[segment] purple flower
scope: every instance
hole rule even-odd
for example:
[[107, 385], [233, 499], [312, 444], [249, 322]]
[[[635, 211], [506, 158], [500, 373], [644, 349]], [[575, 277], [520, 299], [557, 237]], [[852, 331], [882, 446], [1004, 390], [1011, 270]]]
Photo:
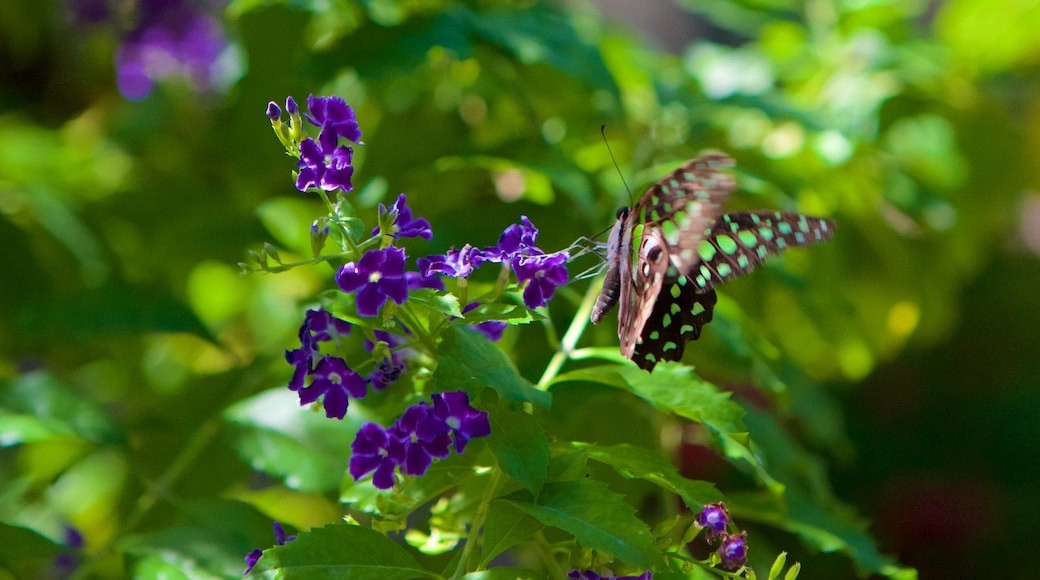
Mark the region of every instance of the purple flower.
[[746, 531], [743, 531], [738, 534], [732, 535], [722, 534], [723, 541], [717, 551], [718, 556], [722, 559], [719, 568], [726, 571], [734, 572], [746, 565], [747, 559]]
[[[383, 224], [385, 216], [391, 214], [395, 216], [393, 223], [396, 229], [391, 232], [395, 238], [400, 237], [421, 237], [427, 240], [431, 240], [433, 235], [430, 223], [424, 218], [413, 219], [411, 210], [406, 204], [406, 196], [402, 192], [389, 210], [382, 204], [378, 205], [379, 222]], [[371, 232], [374, 237], [380, 229], [377, 227]]]
[[[398, 350], [390, 353], [389, 358], [384, 358], [369, 375], [367, 379], [373, 390], [380, 391], [400, 378], [401, 373], [407, 369], [404, 359], [404, 351]], [[384, 342], [391, 348], [401, 345], [405, 342], [402, 337], [384, 331], [374, 330], [376, 340]], [[369, 353], [373, 352], [375, 345], [372, 341], [366, 340], [364, 346]]]
[[706, 540], [710, 543], [714, 543], [716, 536], [724, 532], [728, 524], [731, 520], [727, 509], [723, 501], [710, 504], [706, 504], [700, 513], [697, 517], [697, 524], [706, 528]]
[[367, 381], [351, 369], [342, 358], [325, 356], [317, 364], [311, 374], [314, 378], [310, 386], [300, 389], [299, 394], [301, 405], [308, 405], [324, 395], [323, 404], [328, 418], [343, 419], [347, 411], [349, 398], [362, 399], [367, 393]]
[[369, 317], [377, 316], [379, 310], [388, 298], [401, 305], [408, 297], [408, 286], [405, 276], [404, 268], [406, 256], [404, 250], [399, 248], [390, 247], [380, 250], [369, 251], [356, 263], [352, 262], [344, 265], [336, 275], [336, 282], [344, 292], [358, 291], [356, 299], [356, 308], [359, 315]]
[[[273, 526], [276, 542], [276, 544], [280, 546], [296, 539], [297, 535], [287, 536], [280, 522], [274, 521]], [[262, 550], [256, 548], [245, 557], [245, 562], [247, 563], [247, 567], [242, 575], [244, 576], [248, 575], [262, 555]]]
[[286, 534], [283, 527], [278, 521], [273, 522], [273, 527], [277, 545], [285, 545], [287, 542], [295, 540], [297, 536], [296, 535], [288, 536]]
[[513, 224], [507, 227], [500, 237], [496, 247], [501, 253], [504, 261], [519, 253], [530, 254], [540, 254], [544, 252], [534, 245], [539, 233], [538, 229], [534, 226], [526, 216], [521, 216], [521, 224]]
[[351, 446], [352, 454], [349, 463], [348, 471], [355, 480], [359, 479], [369, 473], [374, 471], [373, 484], [377, 489], [391, 489], [394, 484], [394, 471], [397, 466], [404, 463], [406, 455], [404, 443], [392, 435], [389, 431], [374, 423], [366, 423], [359, 431]]
[[455, 452], [460, 454], [464, 452], [465, 447], [471, 438], [488, 436], [491, 431], [487, 412], [476, 410], [469, 405], [469, 394], [463, 391], [436, 393], [431, 396], [433, 403], [433, 416], [446, 424], [453, 436]]
[[[472, 325], [472, 327], [483, 334], [491, 341], [496, 342], [502, 338], [504, 331], [508, 326], [508, 323], [500, 321], [490, 320]], [[463, 309], [463, 314], [471, 311], [480, 306], [480, 302], [472, 302]]]
[[424, 277], [430, 277], [436, 275], [441, 275], [456, 278], [467, 278], [485, 259], [485, 251], [474, 248], [468, 244], [458, 250], [453, 248], [444, 255], [434, 255], [417, 259], [417, 266]]
[[[429, 288], [435, 290], [443, 291], [446, 289], [443, 280], [436, 277], [424, 275], [418, 272], [412, 272], [410, 271], [405, 273], [406, 281], [409, 289]], [[418, 260], [423, 260], [423, 257]]]
[[567, 252], [561, 252], [554, 254], [545, 254], [530, 256], [516, 256], [511, 262], [519, 283], [530, 281], [523, 293], [524, 304], [529, 308], [533, 309], [546, 305], [554, 294], [556, 288], [566, 283], [568, 279], [568, 274], [565, 264], [569, 258]]
[[423, 402], [408, 408], [391, 429], [396, 438], [404, 442], [406, 450], [406, 456], [401, 470], [405, 475], [422, 476], [430, 466], [434, 458], [443, 459], [450, 455], [451, 439], [448, 426], [442, 421], [433, 416], [431, 407]]
[[350, 333], [351, 325], [347, 322], [333, 316], [325, 310], [310, 310], [305, 314], [305, 319], [299, 330], [299, 337], [301, 344], [301, 348], [293, 350], [287, 350], [285, 354], [286, 361], [295, 367], [293, 375], [288, 386], [290, 390], [297, 391], [304, 387], [307, 377], [312, 373], [314, 360], [322, 356], [317, 343], [337, 339]]
[[335, 340], [339, 337], [349, 335], [351, 330], [351, 325], [349, 322], [336, 318], [329, 312], [323, 309], [315, 310], [311, 309], [305, 314], [305, 323], [308, 329], [312, 334], [315, 341], [326, 341]]
[[337, 147], [340, 136], [361, 145], [361, 134], [354, 110], [346, 102], [343, 98], [337, 96], [325, 97], [317, 97], [309, 95], [307, 101], [309, 113], [303, 117], [315, 126], [321, 127], [319, 138], [323, 149], [327, 150]]
[[258, 561], [262, 555], [262, 549], [254, 549], [245, 557], [245, 561], [247, 566], [241, 576], [246, 576], [251, 571]]
[[299, 107], [295, 99], [291, 96], [287, 96], [286, 101], [286, 112], [290, 115], [295, 115], [299, 113]]
[[[340, 189], [347, 193], [353, 189], [351, 179], [353, 172], [352, 159], [353, 149], [348, 146], [340, 146], [329, 149], [320, 145], [311, 138], [306, 138], [300, 144], [300, 159], [298, 163], [300, 170], [297, 177], [296, 186], [299, 191], [306, 192], [309, 187], [315, 186], [325, 191], [332, 191]], [[331, 150], [331, 155], [325, 152]]]
[[274, 101], [270, 101], [266, 110], [266, 114], [272, 122], [277, 121], [280, 119], [282, 112], [278, 105]]
[[116, 59], [118, 87], [125, 98], [132, 100], [144, 99], [152, 91], [155, 81], [172, 76], [184, 77], [198, 90], [210, 90], [220, 82], [222, 74], [218, 58], [228, 45], [223, 30], [214, 18], [196, 12], [192, 4], [179, 0], [159, 2], [142, 1], [137, 12], [141, 17], [118, 51]]

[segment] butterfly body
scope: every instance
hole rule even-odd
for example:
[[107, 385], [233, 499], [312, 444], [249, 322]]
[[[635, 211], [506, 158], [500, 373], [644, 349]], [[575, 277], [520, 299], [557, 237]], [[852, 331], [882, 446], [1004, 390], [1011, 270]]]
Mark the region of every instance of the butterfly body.
[[632, 209], [621, 208], [607, 243], [607, 269], [604, 285], [590, 318], [595, 324], [617, 303], [619, 307], [618, 335], [622, 354], [650, 372], [658, 361], [681, 359], [686, 343], [699, 337], [701, 328], [711, 320], [716, 299], [715, 285], [746, 273], [770, 256], [790, 247], [806, 245], [830, 238], [835, 227], [831, 221], [790, 212], [762, 211], [723, 213], [724, 205], [735, 184], [725, 169], [734, 165], [730, 158], [720, 153], [710, 153], [689, 161], [651, 186]]

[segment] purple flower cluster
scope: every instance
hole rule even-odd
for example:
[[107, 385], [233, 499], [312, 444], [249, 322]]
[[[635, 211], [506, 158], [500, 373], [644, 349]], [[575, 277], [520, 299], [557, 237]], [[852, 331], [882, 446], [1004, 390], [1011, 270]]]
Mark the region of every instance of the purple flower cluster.
[[[297, 536], [287, 536], [281, 524], [277, 521], [273, 523], [273, 527], [276, 541], [276, 545], [284, 545], [288, 542], [295, 540]], [[245, 561], [247, 566], [242, 575], [245, 576], [252, 570], [262, 555], [262, 549], [256, 549], [247, 554]]]
[[301, 116], [309, 123], [320, 128], [318, 140], [304, 136], [298, 104], [291, 96], [286, 99], [286, 110], [290, 118], [291, 126], [287, 132], [282, 133], [281, 109], [273, 101], [268, 104], [266, 114], [283, 140], [291, 141], [293, 147], [298, 147], [299, 156], [296, 188], [304, 193], [311, 187], [317, 187], [325, 191], [341, 190], [347, 193], [353, 189], [352, 179], [354, 168], [352, 164], [353, 146], [339, 144], [341, 138], [361, 145], [361, 133], [354, 110], [340, 96], [318, 97], [310, 95], [307, 100], [308, 113]]
[[546, 305], [553, 296], [556, 288], [566, 283], [568, 279], [568, 273], [565, 265], [570, 256], [565, 252], [547, 254], [535, 245], [539, 231], [526, 216], [521, 216], [521, 223], [511, 225], [502, 233], [496, 246], [477, 249], [467, 245], [459, 250], [453, 249], [443, 255], [436, 255], [419, 259], [417, 263], [421, 273], [426, 276], [439, 275], [460, 278], [467, 277], [484, 262], [506, 263], [515, 271], [519, 284], [527, 284], [522, 296], [527, 308], [534, 309]]
[[[320, 350], [320, 342], [338, 342], [340, 338], [349, 335], [351, 328], [349, 323], [333, 316], [325, 310], [309, 310], [299, 332], [301, 348], [285, 351], [286, 360], [296, 368], [288, 386], [290, 390], [298, 392], [301, 405], [309, 405], [322, 398], [327, 417], [341, 419], [345, 416], [350, 399], [360, 399], [366, 396], [369, 384], [377, 392], [398, 379], [405, 366], [400, 354], [393, 353], [389, 361], [385, 360], [367, 377], [360, 376], [342, 358], [324, 354]], [[387, 333], [376, 332], [378, 338], [394, 347], [398, 339]], [[374, 345], [368, 341], [365, 345], [371, 353]]]
[[647, 571], [640, 575], [636, 576], [615, 576], [609, 573], [605, 576], [599, 574], [591, 570], [579, 570], [575, 569], [568, 572], [567, 578], [571, 580], [653, 580], [653, 575], [651, 571]]
[[399, 467], [403, 475], [422, 476], [434, 460], [448, 457], [452, 448], [459, 454], [463, 453], [469, 441], [473, 438], [490, 435], [490, 424], [487, 413], [470, 407], [468, 393], [461, 391], [432, 394], [432, 405], [423, 402], [408, 408], [393, 426], [385, 428], [373, 423], [366, 423], [358, 433], [352, 445], [352, 454], [349, 464], [349, 472], [356, 481], [373, 472], [373, 485], [379, 489], [391, 489], [394, 484], [394, 471]]
[[150, 94], [156, 81], [167, 77], [180, 76], [186, 78], [199, 90], [210, 90], [218, 85], [223, 74], [219, 58], [228, 46], [222, 27], [214, 18], [198, 12], [196, 4], [183, 0], [138, 0], [136, 10], [140, 19], [127, 35], [116, 56], [117, 82], [120, 92], [129, 100], [141, 100]]
[[737, 534], [730, 534], [725, 530], [732, 520], [723, 501], [710, 504], [706, 504], [696, 519], [698, 525], [705, 528], [705, 538], [709, 545], [719, 544], [716, 550], [720, 569], [730, 572], [735, 572], [747, 564], [747, 534], [745, 530]]

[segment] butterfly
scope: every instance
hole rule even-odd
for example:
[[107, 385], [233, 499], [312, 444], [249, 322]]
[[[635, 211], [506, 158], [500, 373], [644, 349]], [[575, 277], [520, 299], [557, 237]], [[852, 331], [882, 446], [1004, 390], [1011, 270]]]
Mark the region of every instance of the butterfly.
[[733, 177], [725, 170], [735, 163], [722, 153], [707, 153], [686, 163], [651, 186], [632, 208], [620, 208], [606, 244], [607, 269], [602, 290], [589, 318], [596, 324], [618, 303], [620, 353], [651, 373], [657, 362], [681, 359], [686, 343], [699, 337], [702, 327], [711, 321], [716, 300], [715, 286], [751, 271], [768, 257], [794, 246], [805, 246], [831, 238], [836, 225], [830, 220], [795, 213], [763, 210], [722, 213], [734, 185]]

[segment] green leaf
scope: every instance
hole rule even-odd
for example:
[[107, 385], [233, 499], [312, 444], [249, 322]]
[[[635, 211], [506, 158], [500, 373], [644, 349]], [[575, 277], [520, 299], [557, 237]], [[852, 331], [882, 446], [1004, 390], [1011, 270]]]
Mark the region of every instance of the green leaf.
[[504, 321], [510, 324], [523, 324], [542, 319], [542, 316], [520, 305], [510, 304], [494, 303], [490, 304], [483, 304], [466, 313], [464, 321], [468, 324], [476, 324], [487, 321]]
[[442, 314], [446, 316], [459, 317], [463, 317], [458, 299], [455, 295], [448, 293], [442, 293], [432, 289], [426, 288], [415, 289], [409, 292], [409, 302], [414, 302], [423, 306], [435, 312]]
[[49, 539], [30, 529], [14, 526], [4, 523], [0, 523], [0, 565], [9, 573], [14, 572], [16, 577], [41, 577], [43, 571], [51, 565], [50, 560], [66, 549], [58, 545]]
[[266, 529], [264, 543], [271, 543], [270, 520], [244, 502], [225, 500], [207, 500], [196, 502], [174, 501], [173, 506], [182, 525], [164, 527], [155, 532], [123, 536], [117, 544], [119, 550], [137, 560], [134, 571], [134, 576], [144, 576], [153, 571], [181, 571], [185, 578], [222, 578], [242, 573], [242, 556], [260, 545], [248, 530]]
[[419, 578], [440, 578], [437, 574], [424, 570], [406, 550], [382, 534], [363, 527], [346, 524], [334, 524], [299, 534], [296, 540], [265, 550], [250, 576], [282, 579], [307, 578], [348, 578], [352, 580], [407, 580]]
[[484, 388], [493, 388], [503, 399], [518, 403], [530, 402], [545, 408], [551, 406], [551, 395], [537, 389], [528, 381], [520, 376], [510, 360], [483, 335], [460, 328], [448, 327], [441, 333], [442, 341], [438, 348], [439, 365], [434, 374], [439, 390], [463, 389], [475, 396]]
[[543, 578], [543, 574], [536, 571], [519, 568], [505, 567], [496, 567], [490, 569], [470, 573], [463, 576], [464, 580], [537, 580]]
[[11, 382], [0, 392], [0, 404], [3, 408], [0, 419], [0, 445], [5, 446], [34, 441], [75, 436], [94, 443], [122, 443], [123, 435], [106, 415], [101, 406], [78, 390], [72, 388], [46, 372], [31, 372], [22, 375]]
[[775, 494], [782, 493], [783, 487], [765, 469], [760, 460], [751, 449], [742, 419], [745, 412], [738, 404], [732, 401], [729, 393], [723, 392], [715, 386], [694, 376], [691, 367], [671, 362], [658, 364], [653, 373], [647, 373], [632, 365], [593, 367], [561, 375], [553, 382], [574, 381], [591, 381], [623, 388], [627, 388], [662, 411], [673, 413], [704, 425], [710, 430], [725, 455], [749, 466], [753, 471], [755, 476]]
[[624, 496], [611, 492], [603, 482], [588, 480], [546, 483], [536, 502], [529, 500], [526, 492], [519, 492], [500, 498], [546, 525], [556, 527], [574, 536], [582, 545], [614, 556], [635, 567], [645, 569], [663, 566], [664, 562], [654, 543], [654, 539], [648, 526], [634, 515], [636, 510], [624, 501]]
[[512, 412], [504, 410], [490, 413], [491, 427], [491, 435], [486, 442], [495, 455], [502, 470], [537, 497], [540, 489], [546, 479], [549, 462], [549, 450], [545, 432], [539, 423], [529, 414], [522, 412]]
[[590, 458], [610, 466], [619, 474], [630, 479], [637, 478], [647, 480], [681, 497], [689, 508], [698, 509], [707, 503], [722, 501], [726, 499], [710, 482], [686, 479], [679, 474], [675, 467], [657, 451], [627, 444], [607, 446], [573, 443], [574, 448], [584, 448]]
[[496, 500], [489, 504], [486, 523], [484, 528], [481, 566], [486, 566], [496, 557], [518, 543], [529, 540], [533, 535], [544, 527], [542, 523], [505, 501]]
[[323, 412], [315, 412], [307, 408], [301, 408], [295, 394], [287, 389], [279, 388], [267, 391], [235, 404], [224, 412], [224, 416], [233, 426], [234, 443], [239, 455], [255, 469], [283, 478], [289, 488], [307, 491], [330, 491], [338, 488], [351, 454], [350, 445], [362, 424], [368, 420], [365, 409], [359, 405], [351, 405], [343, 421], [326, 418]]

